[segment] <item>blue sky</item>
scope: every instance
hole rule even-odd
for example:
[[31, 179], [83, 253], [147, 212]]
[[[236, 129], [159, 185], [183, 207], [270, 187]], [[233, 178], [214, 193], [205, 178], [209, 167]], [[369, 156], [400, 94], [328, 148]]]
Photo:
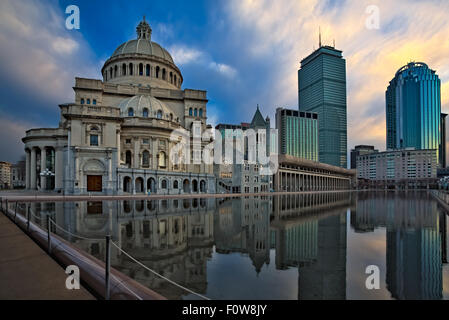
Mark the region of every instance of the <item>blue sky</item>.
[[[268, 115], [273, 121], [276, 107], [297, 108], [297, 72], [300, 60], [313, 51], [318, 45], [318, 27], [321, 27], [323, 42], [330, 44], [335, 38], [337, 48], [342, 50], [347, 61], [348, 113], [348, 150], [356, 144], [373, 144], [381, 150], [385, 150], [385, 112], [384, 91], [397, 69], [411, 60], [427, 62], [431, 68], [436, 70], [442, 80], [443, 111], [449, 111], [449, 42], [448, 1], [399, 0], [389, 4], [384, 1], [252, 0], [202, 1], [71, 1], [2, 0], [0, 4], [0, 127], [0, 160], [15, 161], [24, 153], [21, 140], [27, 129], [37, 127], [57, 127], [59, 119], [59, 104], [73, 101], [74, 76], [99, 78], [102, 64], [120, 44], [135, 37], [135, 28], [144, 14], [153, 29], [152, 40], [158, 42], [172, 54], [184, 77], [183, 88], [208, 90], [208, 121], [214, 125], [220, 122], [237, 123], [250, 120], [258, 103], [264, 116]], [[73, 3], [79, 7], [81, 19], [80, 30], [66, 30], [65, 25], [65, 8]], [[365, 27], [366, 7], [373, 4], [380, 9], [380, 29], [370, 31]]]

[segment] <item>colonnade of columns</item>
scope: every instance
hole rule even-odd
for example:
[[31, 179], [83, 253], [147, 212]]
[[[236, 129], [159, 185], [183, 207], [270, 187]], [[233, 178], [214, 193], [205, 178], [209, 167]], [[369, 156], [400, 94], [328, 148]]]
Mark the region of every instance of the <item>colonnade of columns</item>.
[[[26, 189], [35, 190], [62, 189], [62, 181], [63, 155], [62, 150], [49, 146], [41, 146], [39, 147], [33, 147], [29, 149], [26, 149]], [[49, 179], [54, 179], [54, 184], [47, 181]]]
[[292, 172], [279, 170], [278, 175], [278, 191], [285, 191], [289, 192], [302, 191], [315, 191], [338, 190], [350, 189], [350, 178], [342, 176], [332, 175], [328, 175], [310, 172]]

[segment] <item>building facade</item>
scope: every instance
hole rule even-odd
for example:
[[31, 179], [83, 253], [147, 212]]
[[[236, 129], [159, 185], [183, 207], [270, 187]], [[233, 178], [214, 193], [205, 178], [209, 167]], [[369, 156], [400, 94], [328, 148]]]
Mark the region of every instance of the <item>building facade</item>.
[[358, 179], [373, 184], [383, 184], [385, 187], [398, 186], [403, 183], [405, 186], [414, 187], [427, 187], [431, 184], [435, 183], [437, 175], [438, 160], [437, 157], [437, 150], [433, 149], [420, 150], [412, 149], [397, 150], [367, 154], [358, 156], [357, 161], [357, 171]]
[[12, 174], [11, 172], [12, 178], [12, 184], [13, 188], [25, 188], [26, 173], [25, 170], [26, 166], [26, 162], [22, 160], [21, 160], [12, 166]]
[[12, 187], [12, 174], [11, 176], [12, 170], [12, 164], [8, 162], [0, 161], [0, 189], [11, 189]]
[[438, 161], [442, 164], [443, 160], [439, 154], [439, 150], [445, 148], [441, 144], [443, 140], [441, 128], [441, 103], [440, 80], [435, 71], [430, 69], [425, 63], [419, 62], [412, 62], [400, 68], [396, 73], [395, 76], [390, 82], [386, 92], [386, 101], [387, 149], [401, 149], [405, 148], [426, 149], [437, 149]]
[[[212, 128], [206, 124], [207, 114], [207, 101], [206, 90], [181, 89], [183, 78], [181, 72], [167, 51], [151, 39], [151, 28], [145, 19], [137, 27], [137, 39], [127, 41], [119, 46], [101, 69], [103, 80], [75, 78], [75, 102], [60, 105], [61, 115], [59, 126], [55, 128], [29, 129], [24, 138], [26, 157], [26, 188], [33, 190], [56, 190], [71, 194], [101, 193], [106, 194], [141, 193], [175, 194], [215, 192], [215, 179], [213, 175], [213, 166], [196, 160], [200, 158], [205, 146], [213, 140], [200, 142], [200, 148], [193, 151], [191, 129], [201, 133]], [[183, 140], [186, 147], [174, 149]]]
[[[247, 193], [268, 192], [271, 188], [272, 179], [270, 174], [261, 174], [265, 165], [259, 162], [259, 158], [251, 159], [251, 154], [259, 155], [259, 147], [268, 158], [271, 153], [271, 137], [270, 120], [267, 116], [265, 120], [260, 111], [258, 105], [251, 123], [241, 123], [240, 125], [226, 124], [218, 124], [215, 129], [217, 134], [221, 136], [222, 156], [222, 162], [214, 165], [214, 172], [217, 179], [217, 191], [221, 192], [240, 193]], [[252, 129], [255, 134], [255, 140], [252, 142], [247, 133]], [[226, 146], [227, 141], [233, 145], [227, 152]], [[218, 149], [214, 151], [220, 152]]]
[[303, 111], [314, 112], [318, 114], [319, 124], [319, 162], [341, 167], [347, 168], [347, 113], [346, 90], [346, 67], [345, 60], [342, 56], [342, 51], [337, 50], [333, 47], [320, 45], [320, 48], [301, 61], [301, 65], [298, 74], [299, 111]]
[[318, 126], [318, 114], [310, 112], [306, 112], [281, 108], [276, 108], [276, 129], [278, 130], [279, 152], [281, 154], [285, 154], [318, 162], [319, 161]]
[[363, 145], [357, 145], [351, 150], [350, 157], [351, 165], [350, 163], [350, 168], [352, 169], [356, 169], [357, 165], [356, 166], [357, 158], [360, 155], [374, 153], [379, 151], [373, 147], [375, 146]]

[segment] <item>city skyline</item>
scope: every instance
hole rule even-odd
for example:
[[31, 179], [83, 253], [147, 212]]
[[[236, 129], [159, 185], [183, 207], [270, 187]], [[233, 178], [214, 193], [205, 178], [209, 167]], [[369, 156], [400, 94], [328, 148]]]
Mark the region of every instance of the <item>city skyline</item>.
[[[309, 55], [318, 44], [318, 27], [321, 26], [323, 44], [331, 44], [335, 37], [337, 48], [341, 49], [347, 62], [348, 130], [348, 151], [356, 144], [371, 144], [381, 150], [385, 150], [385, 89], [397, 69], [410, 61], [423, 61], [439, 74], [442, 84], [442, 112], [448, 111], [449, 65], [444, 59], [449, 49], [443, 38], [449, 27], [449, 23], [440, 17], [449, 5], [439, 1], [422, 3], [403, 1], [393, 5], [378, 4], [380, 19], [379, 29], [371, 30], [365, 27], [367, 2], [338, 4], [332, 1], [322, 3], [308, 2], [294, 3], [230, 2], [213, 5], [201, 1], [192, 6], [176, 2], [168, 6], [161, 3], [143, 4], [132, 9], [119, 5], [112, 9], [105, 8], [104, 15], [96, 16], [101, 3], [92, 4], [82, 1], [74, 3], [80, 7], [81, 27], [79, 31], [65, 30], [65, 7], [71, 3], [62, 0], [58, 6], [43, 2], [2, 2], [0, 41], [4, 50], [1, 57], [3, 73], [1, 77], [3, 102], [0, 106], [0, 133], [4, 138], [0, 150], [6, 161], [18, 161], [23, 151], [22, 138], [26, 128], [56, 126], [58, 103], [73, 101], [73, 77], [78, 76], [100, 78], [99, 67], [113, 51], [116, 44], [125, 41], [134, 34], [134, 24], [145, 14], [152, 27], [155, 40], [171, 50], [186, 79], [183, 88], [204, 87], [209, 94], [208, 121], [214, 126], [220, 122], [237, 123], [251, 115], [258, 102], [262, 112], [273, 119], [276, 107], [297, 108], [297, 72], [299, 61]], [[192, 13], [189, 18], [177, 10]], [[425, 12], [434, 14], [418, 15], [425, 8]], [[279, 22], [278, 16], [286, 16]]]

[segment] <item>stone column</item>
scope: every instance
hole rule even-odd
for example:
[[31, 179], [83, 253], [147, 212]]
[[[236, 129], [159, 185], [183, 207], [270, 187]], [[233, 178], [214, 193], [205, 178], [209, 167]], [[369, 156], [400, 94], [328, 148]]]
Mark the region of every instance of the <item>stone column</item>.
[[[47, 148], [43, 147], [41, 149], [41, 172], [45, 171], [46, 169], [46, 149]], [[42, 175], [40, 175], [40, 180], [41, 190], [46, 190], [46, 176]]]
[[120, 135], [120, 131], [117, 131], [116, 137], [117, 153], [117, 168], [121, 167], [120, 166], [121, 150], [121, 144]]
[[33, 190], [37, 189], [36, 188], [36, 169], [37, 171], [36, 164], [36, 149], [32, 147], [31, 152], [30, 171], [31, 171], [30, 176], [30, 188]]
[[55, 190], [59, 190], [63, 189], [63, 152], [61, 148], [56, 148], [55, 151]]
[[135, 168], [140, 168], [140, 141], [137, 139], [135, 139], [134, 142], [134, 159], [132, 167]]
[[27, 190], [30, 189], [30, 180], [31, 182], [30, 175], [30, 170], [31, 162], [30, 164], [31, 158], [31, 154], [29, 150], [26, 150], [26, 168], [25, 166], [26, 171], [25, 175], [26, 187]]

